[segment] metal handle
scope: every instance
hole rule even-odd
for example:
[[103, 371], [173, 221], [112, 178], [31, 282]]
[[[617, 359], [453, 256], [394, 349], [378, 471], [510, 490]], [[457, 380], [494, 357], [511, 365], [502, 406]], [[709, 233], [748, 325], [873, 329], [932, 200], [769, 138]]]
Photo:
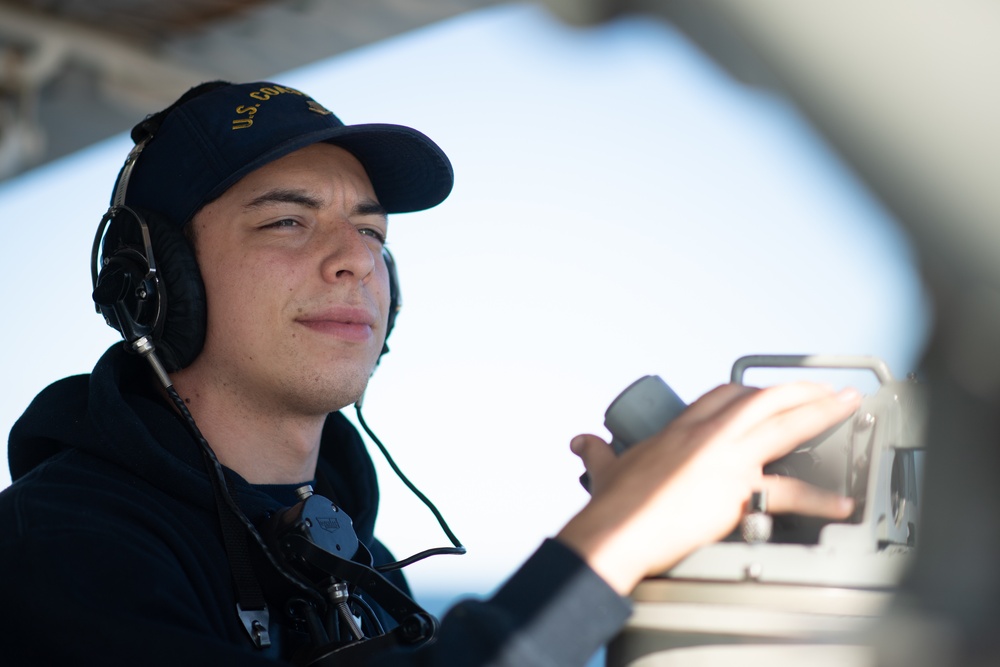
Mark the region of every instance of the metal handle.
[[749, 355], [737, 359], [733, 366], [731, 376], [731, 382], [742, 384], [745, 370], [752, 367], [795, 367], [841, 369], [864, 369], [871, 370], [876, 376], [882, 385], [893, 383], [894, 379], [886, 363], [876, 357], [860, 355]]

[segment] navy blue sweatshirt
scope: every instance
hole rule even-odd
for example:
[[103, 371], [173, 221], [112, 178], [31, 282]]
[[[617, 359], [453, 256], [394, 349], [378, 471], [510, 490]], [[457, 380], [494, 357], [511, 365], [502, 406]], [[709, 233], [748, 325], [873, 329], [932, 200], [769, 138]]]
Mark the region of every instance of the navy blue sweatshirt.
[[[254, 650], [236, 614], [236, 601], [213, 493], [200, 450], [179, 417], [153, 389], [144, 362], [115, 345], [101, 358], [91, 375], [63, 378], [40, 393], [10, 432], [9, 461], [13, 484], [0, 494], [0, 663], [6, 665], [83, 664], [118, 665], [271, 665], [290, 658], [294, 635], [282, 631], [282, 613], [272, 612], [272, 650]], [[444, 616], [435, 640], [416, 649], [392, 649], [369, 662], [373, 665], [498, 666], [581, 665], [621, 627], [629, 612], [628, 605], [573, 553], [551, 539], [490, 599], [463, 601]], [[333, 412], [324, 426], [317, 478], [320, 489], [353, 518], [356, 533], [380, 564], [393, 558], [373, 536], [379, 495], [374, 467], [358, 434], [342, 415]], [[284, 505], [269, 488], [255, 487], [228, 470], [234, 495], [245, 514], [256, 523]], [[397, 573], [393, 582], [405, 591], [406, 583]]]

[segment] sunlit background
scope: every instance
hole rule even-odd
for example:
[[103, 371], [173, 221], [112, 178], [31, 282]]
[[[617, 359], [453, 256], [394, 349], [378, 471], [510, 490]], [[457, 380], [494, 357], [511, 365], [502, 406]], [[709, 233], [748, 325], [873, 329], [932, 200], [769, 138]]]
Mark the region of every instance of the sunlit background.
[[[476, 12], [276, 77], [316, 97], [345, 121], [411, 124], [438, 141], [455, 163], [456, 183], [452, 196], [435, 210], [393, 218], [389, 240], [401, 273], [404, 308], [365, 401], [365, 417], [412, 480], [435, 501], [470, 552], [464, 557], [439, 557], [407, 568], [419, 598], [488, 593], [587, 500], [567, 442], [579, 431], [603, 434], [603, 411], [620, 390], [644, 374], [659, 374], [687, 401], [727, 379], [734, 359], [749, 353], [841, 353], [878, 355], [899, 377], [914, 369], [929, 317], [908, 245], [888, 215], [846, 171], [796, 112], [779, 98], [734, 82], [679, 34], [662, 23], [627, 18], [596, 29], [569, 29], [535, 7], [514, 5]], [[64, 375], [87, 372], [116, 337], [91, 307], [88, 263], [91, 240], [130, 142], [124, 135], [0, 185], [4, 319], [0, 427], [5, 433], [38, 390]], [[379, 535], [400, 557], [447, 542], [433, 518], [395, 478], [373, 448], [383, 490]], [[0, 471], [0, 488], [10, 483], [6, 469]]]

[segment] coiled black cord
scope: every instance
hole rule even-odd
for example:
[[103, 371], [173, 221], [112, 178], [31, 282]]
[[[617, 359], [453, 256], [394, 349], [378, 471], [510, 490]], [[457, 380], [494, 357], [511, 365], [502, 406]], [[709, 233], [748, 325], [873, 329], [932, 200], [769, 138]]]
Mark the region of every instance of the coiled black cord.
[[378, 572], [385, 572], [397, 570], [433, 555], [464, 555], [467, 551], [449, 527], [443, 516], [433, 503], [407, 478], [392, 458], [383, 444], [366, 423], [363, 417], [360, 402], [355, 407], [358, 420], [364, 430], [379, 449], [391, 468], [408, 489], [422, 501], [434, 515], [443, 531], [454, 546], [428, 549], [402, 560], [374, 567]]

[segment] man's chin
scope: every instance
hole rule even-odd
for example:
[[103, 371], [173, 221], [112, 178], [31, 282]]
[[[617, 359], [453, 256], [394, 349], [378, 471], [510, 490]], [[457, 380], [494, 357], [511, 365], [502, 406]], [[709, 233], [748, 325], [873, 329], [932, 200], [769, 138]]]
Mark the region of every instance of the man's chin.
[[302, 388], [301, 399], [304, 404], [310, 405], [311, 411], [325, 413], [334, 412], [355, 404], [364, 396], [369, 380], [374, 369], [374, 362], [371, 367], [360, 367], [346, 373], [342, 370], [334, 376], [326, 378], [316, 378], [315, 383], [309, 383]]

